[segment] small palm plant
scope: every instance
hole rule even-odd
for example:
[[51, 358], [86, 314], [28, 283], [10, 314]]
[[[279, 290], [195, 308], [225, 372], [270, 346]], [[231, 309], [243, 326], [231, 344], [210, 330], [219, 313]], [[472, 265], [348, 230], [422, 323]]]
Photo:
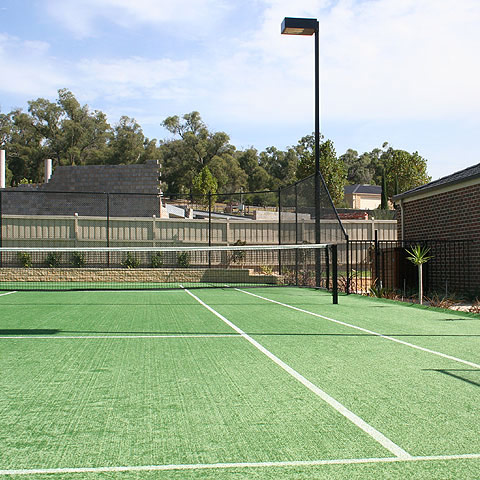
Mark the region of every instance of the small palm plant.
[[418, 266], [419, 284], [419, 303], [422, 304], [423, 302], [423, 283], [422, 268], [423, 264], [430, 260], [434, 256], [427, 256], [431, 248], [417, 244], [409, 250], [405, 249], [410, 256], [406, 258], [411, 261], [414, 265]]

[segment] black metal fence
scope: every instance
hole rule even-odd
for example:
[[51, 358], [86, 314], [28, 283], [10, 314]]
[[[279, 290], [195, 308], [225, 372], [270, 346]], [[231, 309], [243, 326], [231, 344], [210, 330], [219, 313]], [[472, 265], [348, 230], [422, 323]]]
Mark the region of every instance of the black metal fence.
[[377, 241], [352, 240], [345, 245], [340, 257], [343, 264], [339, 268], [339, 274], [342, 289], [348, 293], [368, 293], [372, 287], [398, 293], [404, 296], [415, 296], [418, 292], [418, 269], [408, 258], [407, 250], [418, 244], [428, 247], [431, 259], [423, 265], [423, 284], [425, 295], [430, 296], [468, 295], [474, 288], [470, 273], [470, 245], [469, 241], [423, 240], [395, 241]]

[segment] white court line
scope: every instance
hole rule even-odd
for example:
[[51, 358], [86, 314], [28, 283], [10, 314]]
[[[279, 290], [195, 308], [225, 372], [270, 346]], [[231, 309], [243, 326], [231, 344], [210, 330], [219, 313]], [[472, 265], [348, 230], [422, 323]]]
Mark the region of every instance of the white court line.
[[184, 470], [227, 469], [258, 468], [301, 467], [308, 467], [328, 465], [368, 464], [383, 463], [414, 462], [448, 461], [457, 460], [469, 460], [480, 459], [480, 454], [466, 454], [462, 455], [418, 456], [404, 458], [396, 457], [374, 458], [342, 459], [268, 462], [249, 462], [227, 463], [199, 464], [179, 464], [157, 465], [123, 466], [97, 467], [61, 468], [39, 469], [20, 469], [0, 470], [0, 475], [31, 475], [54, 474], [98, 473], [140, 471], [161, 471]]
[[398, 343], [421, 351], [432, 354], [476, 368], [480, 369], [480, 365], [466, 360], [426, 348], [389, 336], [376, 332], [351, 324], [327, 317], [322, 315], [271, 299], [237, 288], [234, 289], [238, 291], [269, 302], [273, 303], [307, 314], [320, 318], [351, 328]]
[[397, 457], [402, 458], [411, 458], [411, 455], [381, 433], [328, 394], [308, 380], [295, 370], [277, 357], [238, 327], [204, 302], [187, 289], [184, 289], [188, 294], [238, 333], [256, 348], [263, 353], [275, 363], [301, 383], [311, 391], [321, 398], [332, 407], [366, 433]]
[[162, 338], [236, 338], [242, 338], [241, 335], [229, 334], [188, 334], [183, 335], [104, 335], [102, 336], [98, 335], [72, 336], [53, 335], [49, 336], [31, 336], [27, 335], [21, 336], [0, 336], [0, 339], [47, 339], [51, 340], [62, 339], [110, 339], [114, 338], [125, 339], [130, 339]]
[[0, 294], [0, 296], [3, 296], [11, 294], [17, 293], [17, 291], [13, 291], [9, 292]]

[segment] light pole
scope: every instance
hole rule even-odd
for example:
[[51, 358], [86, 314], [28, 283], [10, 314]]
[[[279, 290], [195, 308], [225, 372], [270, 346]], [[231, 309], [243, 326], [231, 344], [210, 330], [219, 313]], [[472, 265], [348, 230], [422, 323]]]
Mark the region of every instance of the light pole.
[[[314, 54], [315, 58], [315, 143], [314, 147], [315, 155], [315, 236], [315, 243], [319, 245], [321, 241], [320, 228], [320, 184], [321, 180], [320, 165], [320, 111], [319, 88], [319, 23], [317, 19], [284, 17], [281, 27], [281, 33], [289, 35], [305, 35], [309, 36], [314, 35], [314, 40], [315, 50]], [[317, 249], [316, 260], [316, 286], [319, 287], [321, 278], [320, 257], [319, 252]]]

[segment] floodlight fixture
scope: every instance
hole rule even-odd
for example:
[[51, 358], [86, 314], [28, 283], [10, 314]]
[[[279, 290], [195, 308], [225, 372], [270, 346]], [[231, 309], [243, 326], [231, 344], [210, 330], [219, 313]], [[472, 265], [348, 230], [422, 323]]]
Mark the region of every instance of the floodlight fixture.
[[304, 18], [298, 18], [286, 17], [283, 21], [281, 27], [281, 33], [288, 35], [312, 35], [318, 32], [319, 24], [318, 19]]

